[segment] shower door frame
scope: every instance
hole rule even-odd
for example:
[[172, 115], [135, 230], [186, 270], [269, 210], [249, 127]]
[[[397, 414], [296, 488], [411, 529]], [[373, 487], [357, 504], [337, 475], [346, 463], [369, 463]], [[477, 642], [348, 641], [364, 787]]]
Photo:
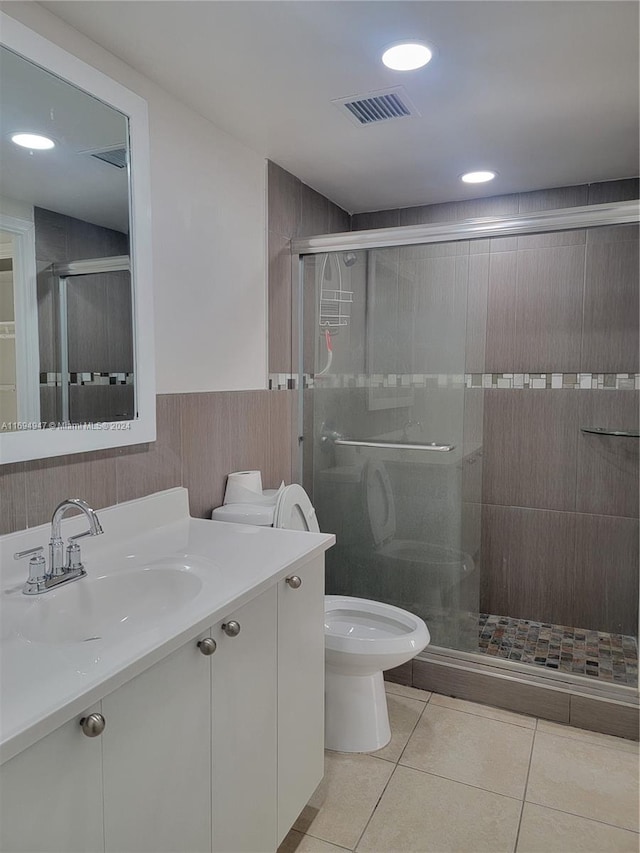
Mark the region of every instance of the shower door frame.
[[[297, 309], [293, 326], [297, 328], [298, 452], [298, 469], [300, 481], [303, 473], [304, 397], [304, 256], [333, 252], [354, 251], [510, 236], [523, 236], [537, 233], [640, 223], [640, 200], [627, 201], [550, 210], [532, 214], [484, 217], [427, 225], [393, 227], [298, 238], [291, 241], [292, 263], [298, 257]], [[636, 687], [590, 680], [585, 676], [545, 669], [525, 663], [487, 657], [477, 652], [467, 652], [429, 645], [416, 659], [447, 665], [462, 671], [515, 677], [524, 682], [559, 689], [565, 688], [577, 694], [634, 703], [638, 703], [639, 691]], [[636, 638], [640, 639], [640, 624]]]

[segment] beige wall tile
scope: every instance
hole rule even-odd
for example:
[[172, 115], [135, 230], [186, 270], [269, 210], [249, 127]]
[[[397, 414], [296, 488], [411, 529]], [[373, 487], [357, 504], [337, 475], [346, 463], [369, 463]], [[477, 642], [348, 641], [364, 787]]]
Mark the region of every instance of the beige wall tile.
[[[228, 399], [229, 435], [230, 439], [229, 446], [230, 471], [247, 470], [260, 470], [264, 473], [269, 467], [270, 441], [270, 408], [269, 397], [275, 392], [261, 391], [243, 391], [230, 393]], [[263, 479], [263, 487], [267, 487]]]
[[[590, 434], [579, 432], [578, 439], [577, 511], [581, 512], [638, 518], [639, 502], [638, 486], [639, 478], [639, 441], [630, 438]], [[579, 393], [579, 426], [605, 427], [615, 430], [637, 431], [639, 424], [638, 405], [640, 401], [640, 393], [636, 391], [585, 391]]]
[[541, 732], [536, 733], [526, 796], [527, 802], [543, 805], [638, 832], [638, 762], [636, 756], [619, 750]]
[[588, 185], [579, 185], [575, 186], [547, 189], [519, 194], [519, 213], [527, 213], [545, 210], [560, 209], [568, 207], [581, 206], [588, 204]]
[[195, 517], [210, 517], [211, 510], [222, 503], [227, 474], [233, 470], [231, 466], [231, 437], [229, 431], [229, 401], [231, 393], [222, 392], [179, 395], [182, 414], [182, 438], [183, 484], [189, 491], [190, 512]]
[[116, 457], [120, 451], [110, 450], [25, 462], [25, 474], [27, 501], [27, 525], [31, 527], [50, 521], [54, 508], [65, 498], [78, 497], [87, 501], [92, 508], [97, 509], [115, 504], [117, 499], [116, 478]]
[[580, 369], [585, 372], [639, 372], [639, 330], [638, 243], [634, 240], [627, 241], [593, 242], [587, 246], [582, 351]]
[[444, 707], [429, 702], [399, 761], [404, 765], [515, 798], [522, 798], [524, 794], [528, 765], [533, 739], [533, 730]]
[[[573, 624], [597, 630], [634, 636], [637, 634], [638, 610], [639, 523], [637, 518], [623, 518], [578, 513], [576, 517], [576, 554], [573, 587], [573, 605], [576, 620]], [[599, 594], [592, 595], [596, 588]]]
[[269, 160], [267, 166], [267, 194], [268, 216], [268, 229], [282, 236], [290, 238], [296, 235], [300, 218], [301, 205], [300, 192], [301, 183], [296, 177]]
[[268, 287], [269, 373], [281, 372], [287, 373], [292, 372], [292, 265], [289, 238], [269, 230], [268, 235]]
[[305, 184], [301, 184], [300, 190], [301, 196], [301, 213], [297, 236], [302, 237], [328, 233], [329, 227], [329, 203], [328, 199]]
[[591, 820], [525, 802], [516, 851], [519, 853], [586, 853], [637, 853], [639, 841], [636, 833]]
[[514, 849], [521, 809], [520, 801], [403, 767], [398, 766], [357, 848], [360, 853], [414, 853], [418, 850], [442, 853], [459, 853], [466, 850], [475, 853], [509, 853]]
[[352, 850], [356, 845], [394, 769], [394, 764], [368, 755], [327, 753], [325, 761], [325, 775], [323, 781], [294, 825], [296, 830]]
[[181, 419], [181, 395], [159, 395], [156, 399], [157, 431], [157, 440], [150, 444], [128, 448], [116, 460], [117, 486], [117, 499], [119, 503], [141, 497], [182, 484], [182, 442]]
[[518, 252], [518, 263], [516, 309], [516, 340], [515, 357], [507, 370], [521, 372], [541, 371], [572, 372], [580, 369], [580, 354], [585, 263], [585, 245], [533, 249]]
[[506, 614], [513, 618], [527, 619], [581, 627], [580, 614], [575, 611], [573, 596], [575, 567], [576, 514], [524, 508], [484, 505], [482, 516], [482, 549], [481, 609], [487, 613]]
[[27, 513], [25, 467], [24, 463], [0, 465], [0, 534], [7, 533], [26, 528], [27, 524]]
[[363, 213], [352, 214], [352, 230], [354, 231], [393, 227], [400, 225], [400, 212], [397, 208], [392, 210], [386, 210]]
[[297, 391], [272, 391], [268, 393], [269, 413], [269, 432], [268, 463], [263, 474], [263, 484], [265, 488], [277, 488], [283, 479], [287, 485], [292, 481], [292, 455], [297, 444], [292, 442], [295, 421], [298, 413], [293, 411], [297, 401]]
[[571, 389], [550, 391], [540, 390], [518, 391], [498, 389], [486, 391], [484, 397], [483, 501], [489, 504], [571, 511], [575, 510], [577, 449], [579, 429], [578, 414], [579, 392]]

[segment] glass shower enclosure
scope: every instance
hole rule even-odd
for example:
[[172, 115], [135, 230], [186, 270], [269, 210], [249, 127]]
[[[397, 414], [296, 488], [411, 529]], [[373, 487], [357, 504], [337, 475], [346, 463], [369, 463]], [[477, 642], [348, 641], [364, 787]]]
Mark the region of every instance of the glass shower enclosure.
[[[408, 610], [426, 620], [432, 638], [424, 656], [466, 666], [487, 666], [618, 694], [637, 688], [638, 565], [631, 552], [637, 547], [637, 480], [631, 485], [638, 462], [637, 376], [606, 364], [635, 364], [637, 330], [627, 318], [637, 294], [637, 202], [625, 202], [515, 216], [319, 236], [293, 241], [299, 260], [297, 372], [300, 480], [313, 500], [321, 530], [336, 534], [337, 544], [327, 553], [326, 592], [379, 600]], [[555, 346], [557, 369], [594, 371], [552, 373], [544, 361]], [[494, 373], [525, 362], [540, 373]], [[617, 340], [613, 356], [601, 341]], [[567, 316], [551, 318], [556, 303]], [[519, 322], [519, 337], [508, 324]]]
[[314, 329], [305, 339], [305, 372], [312, 389], [307, 395], [310, 440], [303, 479], [313, 498], [321, 529], [337, 533], [337, 545], [327, 554], [327, 590], [332, 593], [380, 600], [407, 609], [426, 620], [435, 645], [464, 650], [475, 649], [479, 607], [479, 517], [464, 494], [464, 460], [479, 450], [481, 436], [464, 435], [464, 387], [469, 261], [469, 241], [319, 254], [304, 259], [306, 329]]

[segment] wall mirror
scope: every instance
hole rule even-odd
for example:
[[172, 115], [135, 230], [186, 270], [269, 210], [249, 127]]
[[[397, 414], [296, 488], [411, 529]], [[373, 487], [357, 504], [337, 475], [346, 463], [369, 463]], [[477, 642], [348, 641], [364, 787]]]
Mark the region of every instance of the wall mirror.
[[155, 403], [151, 267], [148, 134], [146, 101], [4, 14], [0, 13], [0, 430], [0, 464], [151, 441], [155, 439]]

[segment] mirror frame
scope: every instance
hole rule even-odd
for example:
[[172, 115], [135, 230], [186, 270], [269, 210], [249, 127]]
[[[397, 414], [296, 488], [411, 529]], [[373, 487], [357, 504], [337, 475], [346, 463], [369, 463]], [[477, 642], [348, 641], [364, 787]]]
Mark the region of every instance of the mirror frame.
[[50, 72], [124, 114], [129, 120], [130, 157], [134, 167], [129, 171], [130, 249], [133, 291], [135, 400], [139, 416], [133, 420], [112, 422], [105, 425], [51, 429], [27, 428], [13, 432], [0, 432], [0, 464], [79, 453], [156, 441], [156, 427], [154, 323], [153, 300], [148, 111], [146, 100], [4, 13], [0, 12], [0, 43], [46, 71]]

